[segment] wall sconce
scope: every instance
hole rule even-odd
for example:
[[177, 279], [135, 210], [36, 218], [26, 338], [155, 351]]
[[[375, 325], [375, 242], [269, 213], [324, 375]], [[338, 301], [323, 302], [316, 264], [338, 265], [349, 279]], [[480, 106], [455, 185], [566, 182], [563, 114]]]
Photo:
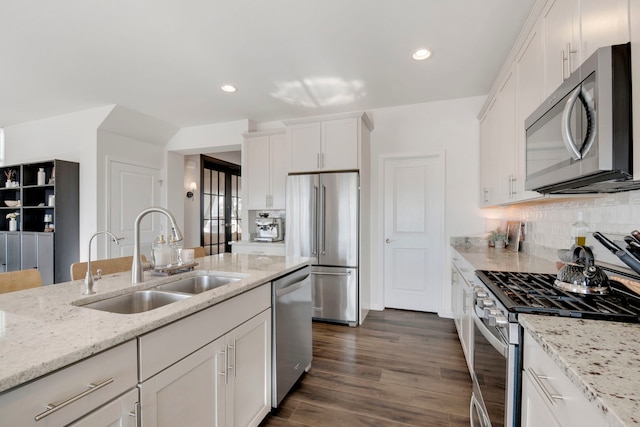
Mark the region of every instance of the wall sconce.
[[190, 185], [189, 191], [187, 191], [186, 196], [194, 201], [193, 197], [196, 190], [197, 190], [197, 186], [196, 182], [191, 182]]

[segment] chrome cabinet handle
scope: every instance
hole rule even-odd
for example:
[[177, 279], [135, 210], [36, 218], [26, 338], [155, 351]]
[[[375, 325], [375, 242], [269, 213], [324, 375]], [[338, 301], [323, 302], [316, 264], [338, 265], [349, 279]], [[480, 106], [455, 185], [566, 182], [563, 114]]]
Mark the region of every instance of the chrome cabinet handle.
[[[237, 372], [236, 365], [236, 340], [234, 340], [232, 345], [227, 346], [229, 350], [233, 350], [233, 364], [228, 364], [228, 371], [233, 371], [233, 375], [235, 378]], [[230, 372], [229, 375], [231, 375]]]
[[542, 382], [542, 379], [549, 379], [549, 377], [544, 375], [540, 375], [536, 373], [532, 367], [529, 367], [528, 370], [532, 376], [536, 383], [550, 403], [554, 405], [556, 400], [563, 400], [564, 398], [563, 396], [556, 394], [550, 392], [547, 388]]
[[225, 359], [224, 364], [224, 369], [220, 372], [217, 373], [225, 378], [225, 384], [228, 384], [227, 367], [227, 359], [228, 361], [227, 352], [227, 346], [225, 346], [225, 350], [223, 351], [218, 352], [218, 353], [221, 357], [223, 354]]
[[335, 272], [312, 272], [309, 274], [316, 275], [337, 276], [349, 276], [351, 275], [351, 271], [348, 271], [343, 273]]
[[135, 427], [141, 427], [140, 407], [140, 403], [137, 401], [134, 405], [134, 410], [128, 414], [130, 417], [134, 417], [134, 422]]
[[106, 386], [114, 382], [114, 378], [110, 378], [98, 384], [90, 383], [88, 389], [58, 404], [54, 404], [50, 403], [46, 405], [47, 410], [44, 412], [35, 416], [35, 421], [38, 421], [46, 417], [83, 398], [92, 393], [97, 391]]

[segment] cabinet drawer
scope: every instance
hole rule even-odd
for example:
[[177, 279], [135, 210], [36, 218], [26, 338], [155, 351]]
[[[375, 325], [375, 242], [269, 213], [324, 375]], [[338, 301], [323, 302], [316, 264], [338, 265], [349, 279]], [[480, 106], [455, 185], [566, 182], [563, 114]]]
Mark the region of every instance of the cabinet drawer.
[[252, 254], [272, 256], [285, 256], [285, 248], [284, 244], [270, 243], [251, 243], [247, 244], [232, 244], [232, 253], [245, 254]]
[[523, 360], [524, 374], [531, 382], [532, 387], [545, 398], [545, 402], [555, 418], [559, 421], [560, 425], [579, 425], [584, 427], [595, 426], [608, 426], [607, 422], [594, 403], [589, 402], [585, 395], [571, 381], [560, 368], [534, 339], [528, 332], [524, 336]]
[[[6, 392], [0, 396], [0, 419], [2, 425], [28, 427], [28, 426], [49, 427], [66, 425], [137, 385], [136, 341], [132, 340], [29, 383]], [[56, 405], [57, 409], [47, 410], [47, 405]]]
[[271, 306], [271, 286], [267, 284], [251, 290], [180, 320], [139, 337], [140, 382], [142, 382], [216, 339], [245, 321], [258, 314]]

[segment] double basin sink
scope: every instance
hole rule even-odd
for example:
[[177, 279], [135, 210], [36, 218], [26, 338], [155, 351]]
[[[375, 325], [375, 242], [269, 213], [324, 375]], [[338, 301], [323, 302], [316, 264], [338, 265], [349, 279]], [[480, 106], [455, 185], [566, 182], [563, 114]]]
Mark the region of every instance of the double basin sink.
[[151, 289], [135, 291], [131, 293], [102, 300], [82, 305], [82, 307], [114, 313], [127, 314], [132, 314], [146, 312], [192, 296], [210, 290], [241, 280], [240, 278], [215, 275], [208, 274], [189, 277], [177, 281], [159, 285]]

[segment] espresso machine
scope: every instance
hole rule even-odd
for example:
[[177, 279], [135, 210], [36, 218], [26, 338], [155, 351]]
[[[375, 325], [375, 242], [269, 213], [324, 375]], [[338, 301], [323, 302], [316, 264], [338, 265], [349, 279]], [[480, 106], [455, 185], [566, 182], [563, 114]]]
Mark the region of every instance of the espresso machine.
[[256, 234], [255, 241], [264, 242], [269, 242], [282, 241], [284, 238], [284, 234], [282, 218], [263, 216], [258, 217], [255, 221], [256, 227]]

